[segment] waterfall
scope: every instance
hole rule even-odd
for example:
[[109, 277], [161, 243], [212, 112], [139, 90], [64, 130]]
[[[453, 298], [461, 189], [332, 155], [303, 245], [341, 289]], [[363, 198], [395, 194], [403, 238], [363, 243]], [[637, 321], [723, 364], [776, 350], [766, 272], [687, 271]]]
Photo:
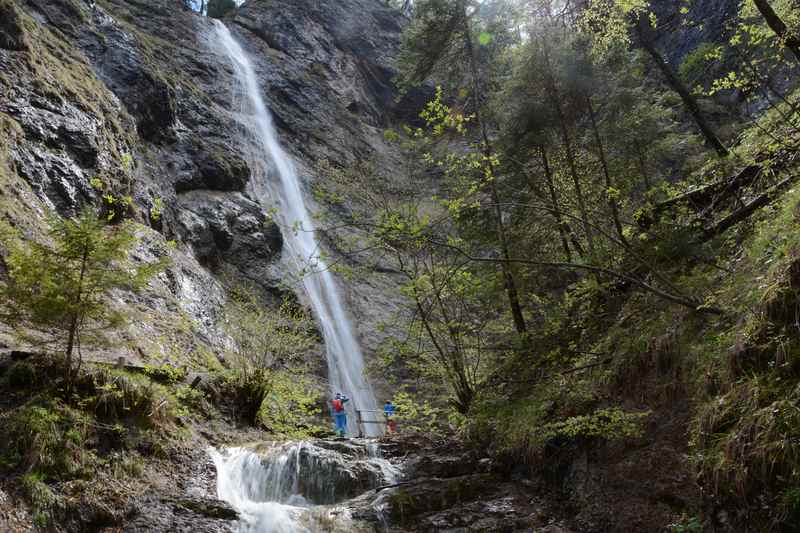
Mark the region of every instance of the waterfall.
[[[319, 247], [314, 234], [314, 225], [307, 208], [295, 164], [279, 143], [271, 115], [263, 99], [255, 70], [247, 54], [222, 22], [214, 20], [216, 44], [229, 59], [233, 67], [235, 79], [235, 97], [240, 107], [240, 120], [255, 149], [252, 167], [272, 179], [254, 180], [259, 196], [278, 200], [280, 225], [289, 229], [282, 232], [294, 266], [301, 270], [304, 264], [310, 264], [315, 272], [303, 276], [304, 288], [323, 333], [331, 392], [342, 392], [351, 399], [348, 406], [348, 433], [352, 436], [358, 434], [353, 409], [375, 411], [377, 406], [373, 392], [364, 374], [364, 358], [335, 280], [319, 253]], [[365, 424], [364, 433], [368, 436], [378, 436], [382, 431], [382, 424]]]
[[[376, 444], [357, 439], [344, 446], [338, 441], [324, 441], [260, 445], [253, 449], [231, 448], [219, 451], [213, 448], [208, 451], [217, 469], [217, 496], [231, 504], [240, 514], [240, 533], [262, 533], [309, 532], [325, 530], [352, 531], [359, 529], [352, 518], [346, 502], [379, 486], [396, 482], [400, 474], [399, 468], [382, 457]], [[383, 514], [382, 503], [378, 502], [374, 508], [377, 517]]]
[[303, 512], [302, 502], [297, 500], [285, 503], [277, 500], [276, 496], [281, 492], [281, 484], [273, 484], [284, 471], [279, 465], [270, 465], [274, 468], [265, 468], [259, 456], [252, 452], [242, 448], [231, 448], [221, 452], [210, 450], [217, 472], [217, 493], [219, 498], [231, 504], [241, 514], [240, 533], [304, 533], [310, 531], [302, 525], [301, 519]]

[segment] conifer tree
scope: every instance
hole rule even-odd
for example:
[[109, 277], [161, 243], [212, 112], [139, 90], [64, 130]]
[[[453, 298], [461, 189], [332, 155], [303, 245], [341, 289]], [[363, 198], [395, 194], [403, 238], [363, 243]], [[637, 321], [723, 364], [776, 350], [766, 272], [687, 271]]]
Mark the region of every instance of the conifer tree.
[[113, 290], [140, 291], [154, 275], [166, 266], [167, 258], [148, 264], [135, 264], [129, 256], [137, 242], [133, 222], [110, 226], [91, 210], [86, 208], [76, 219], [62, 219], [52, 215], [46, 242], [22, 240], [9, 225], [0, 226], [0, 240], [9, 252], [5, 260], [8, 267], [8, 280], [0, 288], [0, 310], [4, 322], [13, 325], [22, 339], [34, 345], [57, 346], [64, 359], [64, 376], [68, 389], [81, 364], [81, 346], [87, 344], [107, 344], [108, 339], [104, 332], [112, 332], [126, 323], [126, 314], [110, 296]]

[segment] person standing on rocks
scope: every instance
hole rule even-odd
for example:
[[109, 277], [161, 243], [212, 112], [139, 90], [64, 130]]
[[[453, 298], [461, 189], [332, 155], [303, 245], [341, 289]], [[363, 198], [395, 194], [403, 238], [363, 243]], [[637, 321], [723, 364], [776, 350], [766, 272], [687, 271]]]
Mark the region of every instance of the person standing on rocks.
[[390, 399], [385, 401], [384, 408], [384, 416], [385, 416], [388, 433], [396, 433], [396, 421], [394, 418], [395, 407]]
[[350, 399], [340, 393], [336, 393], [335, 397], [332, 401], [332, 409], [335, 422], [336, 434], [341, 437], [345, 437], [347, 422], [347, 417], [344, 404]]

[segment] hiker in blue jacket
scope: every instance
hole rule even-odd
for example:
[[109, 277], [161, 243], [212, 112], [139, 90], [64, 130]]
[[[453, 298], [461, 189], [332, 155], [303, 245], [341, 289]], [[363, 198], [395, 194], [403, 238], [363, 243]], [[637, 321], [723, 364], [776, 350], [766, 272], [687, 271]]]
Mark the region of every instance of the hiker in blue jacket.
[[391, 400], [386, 400], [384, 407], [384, 416], [386, 421], [387, 429], [389, 433], [396, 433], [396, 421], [394, 418], [395, 407]]
[[346, 432], [347, 424], [347, 417], [344, 404], [350, 399], [340, 393], [336, 393], [335, 397], [332, 401], [332, 409], [335, 422], [336, 432], [340, 437], [344, 437]]

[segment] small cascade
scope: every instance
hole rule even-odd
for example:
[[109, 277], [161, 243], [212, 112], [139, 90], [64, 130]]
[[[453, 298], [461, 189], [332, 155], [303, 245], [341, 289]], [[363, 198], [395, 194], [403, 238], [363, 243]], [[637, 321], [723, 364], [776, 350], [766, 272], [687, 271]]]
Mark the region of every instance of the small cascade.
[[240, 514], [240, 533], [305, 533], [311, 531], [301, 523], [305, 509], [298, 500], [284, 503], [274, 500], [274, 494], [281, 490], [280, 484], [274, 485], [275, 478], [279, 476], [280, 469], [265, 467], [257, 454], [243, 448], [230, 448], [221, 452], [211, 449], [210, 454], [217, 469], [217, 494], [219, 498], [231, 504]]
[[[346, 531], [358, 531], [358, 526], [352, 520], [346, 502], [378, 487], [396, 482], [400, 472], [398, 468], [382, 457], [377, 443], [355, 440], [351, 442], [333, 441], [321, 441], [279, 444], [267, 443], [248, 448], [231, 448], [219, 451], [215, 449], [208, 450], [217, 469], [217, 495], [238, 510], [241, 518], [240, 533], [270, 533], [320, 531], [319, 524], [334, 524]], [[376, 515], [381, 515], [380, 509], [376, 508]]]

